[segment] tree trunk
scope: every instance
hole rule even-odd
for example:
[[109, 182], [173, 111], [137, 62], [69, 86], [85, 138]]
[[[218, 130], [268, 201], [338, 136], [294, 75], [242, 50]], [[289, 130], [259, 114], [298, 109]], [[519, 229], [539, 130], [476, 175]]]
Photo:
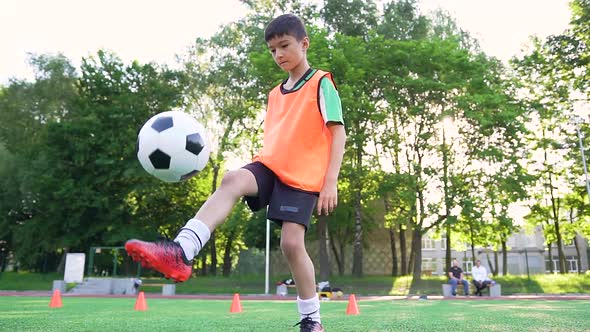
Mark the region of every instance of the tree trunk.
[[[210, 270], [211, 275], [215, 276], [217, 271], [217, 261], [216, 238], [216, 232], [215, 230], [211, 233], [209, 242], [210, 248], [211, 261]], [[212, 187], [211, 194], [212, 194], [216, 191], [218, 178], [220, 169], [220, 164], [221, 163], [217, 162], [214, 164], [213, 171]]]
[[451, 228], [447, 221], [446, 228], [446, 239], [445, 260], [445, 271], [449, 271], [451, 267], [451, 263], [452, 259], [451, 254]]
[[7, 250], [3, 251], [0, 251], [0, 273], [5, 271], [7, 264]]
[[549, 269], [551, 274], [555, 273], [554, 272], [554, 269], [552, 249], [552, 243], [550, 242], [548, 242], [548, 246], [549, 264]]
[[[551, 205], [553, 216], [554, 226], [556, 235], [557, 243], [558, 254], [559, 268], [561, 274], [566, 273], [565, 262], [565, 256], [564, 256], [562, 239], [561, 237], [559, 223], [559, 212], [560, 208], [559, 206], [560, 202], [559, 198], [555, 198], [552, 176], [552, 172], [549, 168], [549, 188], [551, 200]], [[547, 161], [547, 155], [545, 151], [545, 161]]]
[[226, 277], [230, 276], [231, 272], [232, 262], [232, 257], [231, 253], [235, 236], [235, 231], [231, 231], [228, 235], [225, 245], [224, 250], [224, 255], [222, 269], [222, 274], [225, 278]]
[[[398, 258], [396, 248], [396, 229], [395, 225], [390, 225], [390, 233], [392, 256], [392, 276], [399, 276], [401, 270], [401, 275], [407, 275], [406, 260], [406, 243], [404, 227], [402, 225], [400, 220], [399, 223], [399, 240], [401, 264], [398, 270]], [[400, 147], [398, 144], [394, 144], [392, 158], [393, 166], [395, 170], [395, 174], [399, 176], [401, 174], [400, 157]], [[395, 115], [393, 118], [393, 129], [395, 137], [399, 137], [399, 131], [398, 120]], [[385, 200], [387, 209], [388, 200]]]
[[[421, 279], [421, 263], [422, 259], [421, 252], [421, 243], [422, 233], [420, 229], [419, 230], [419, 225], [415, 225], [418, 226], [413, 230], [412, 243], [412, 258], [413, 262], [412, 279], [412, 285], [418, 285]], [[413, 295], [417, 290], [411, 290]]]
[[451, 248], [450, 244], [451, 234], [451, 230], [450, 219], [448, 219], [450, 214], [450, 210], [451, 200], [449, 196], [449, 184], [448, 186], [449, 179], [449, 175], [448, 154], [446, 140], [446, 133], [443, 125], [442, 132], [442, 146], [443, 168], [443, 185], [445, 208], [445, 213], [447, 217], [446, 226], [446, 231], [447, 243], [445, 257], [446, 271], [449, 271], [451, 267]]
[[353, 264], [353, 268], [352, 272], [353, 276], [358, 277], [362, 277], [363, 272], [362, 259], [363, 261], [362, 242], [362, 233], [361, 214], [360, 193], [357, 192], [355, 195], [356, 196], [355, 203], [355, 230], [354, 245]]
[[340, 241], [339, 248], [341, 264], [341, 268], [339, 269], [340, 275], [344, 275], [345, 271], [346, 263], [345, 247], [345, 243], [341, 242]]
[[496, 274], [493, 275], [495, 276], [499, 275], [499, 261], [498, 254], [497, 250], [494, 250], [494, 259], [496, 267]]
[[328, 216], [318, 216], [318, 236], [319, 240], [320, 262], [320, 281], [325, 281], [329, 280], [330, 276], [331, 269], [329, 251], [329, 241], [327, 224], [328, 220]]
[[[582, 267], [581, 266], [581, 262], [580, 249], [578, 241], [578, 235], [579, 234], [575, 233], [573, 239], [574, 244], [576, 252], [577, 260], [577, 274], [581, 274]], [[574, 224], [574, 208], [570, 208], [569, 219], [571, 224]]]
[[[410, 239], [410, 250], [408, 260], [407, 271], [407, 275], [411, 275], [411, 268], [413, 268], [413, 263], [415, 255], [414, 254], [414, 248], [412, 243], [412, 239]], [[409, 234], [413, 236], [413, 233], [411, 233]]]
[[210, 275], [215, 276], [216, 274], [217, 262], [216, 243], [216, 231], [212, 231], [211, 234], [209, 242], [210, 244], [210, 248], [211, 262], [209, 268]]
[[400, 250], [401, 266], [401, 275], [408, 275], [407, 253], [406, 234], [404, 226], [400, 224], [399, 227]]
[[[338, 269], [338, 272], [340, 276], [344, 276], [344, 264], [343, 259], [344, 261], [344, 255], [342, 250], [339, 254], [335, 241], [330, 241], [329, 243], [331, 247]], [[342, 253], [342, 259], [340, 254], [340, 253]], [[342, 246], [339, 247], [342, 248]]]
[[578, 274], [582, 274], [581, 256], [580, 251], [580, 247], [578, 242], [578, 238], [577, 234], [576, 234], [573, 239], [576, 251], [577, 259], [577, 270]]
[[505, 276], [508, 274], [507, 257], [507, 247], [506, 240], [502, 239], [501, 243], [502, 249], [502, 262], [503, 267], [502, 271], [502, 275]]
[[[412, 251], [411, 258], [413, 262], [412, 267], [413, 285], [416, 284], [417, 285], [421, 279], [422, 250], [421, 245], [421, 240], [423, 235], [422, 231], [424, 222], [425, 214], [424, 194], [419, 186], [419, 182], [421, 178], [421, 173], [417, 172], [417, 178], [418, 180], [416, 190], [418, 200], [419, 208], [415, 211], [417, 212], [416, 223], [413, 228], [412, 239]], [[419, 165], [421, 165], [421, 157], [419, 157]]]
[[[392, 256], [392, 270], [391, 275], [393, 276], [397, 276], [398, 274], [398, 262], [396, 246], [395, 230], [395, 226], [396, 225], [392, 224], [391, 225], [387, 225], [389, 226], [390, 248]], [[389, 215], [390, 211], [389, 201], [388, 200], [386, 196], [383, 200], [384, 202], [385, 216]]]
[[473, 227], [470, 227], [470, 236], [471, 246], [472, 260], [472, 264], [475, 265], [476, 257], [475, 253], [474, 240]]
[[497, 276], [497, 264], [496, 267], [495, 269], [494, 267], [491, 260], [490, 259], [489, 254], [486, 250], [486, 256], [488, 263], [488, 265], [493, 276]]
[[[354, 182], [357, 184], [354, 196], [355, 222], [354, 250], [353, 257], [353, 264], [352, 275], [356, 277], [362, 277], [363, 273], [363, 265], [362, 230], [361, 199], [362, 183], [358, 177]], [[356, 149], [357, 154], [356, 158], [357, 176], [360, 177], [362, 170], [362, 155], [363, 149], [358, 145]]]
[[567, 271], [565, 261], [565, 255], [563, 249], [563, 245], [562, 236], [560, 232], [560, 224], [558, 220], [556, 219], [554, 224], [555, 228], [557, 243], [558, 254], [559, 264], [560, 273], [563, 274], [567, 273]]
[[391, 275], [394, 276], [398, 276], [398, 262], [396, 246], [395, 231], [396, 230], [392, 227], [389, 228], [390, 242], [390, 248], [392, 256], [392, 268]]
[[202, 276], [206, 276], [208, 274], [207, 271], [207, 256], [206, 254], [202, 254], [201, 257], [201, 274]]

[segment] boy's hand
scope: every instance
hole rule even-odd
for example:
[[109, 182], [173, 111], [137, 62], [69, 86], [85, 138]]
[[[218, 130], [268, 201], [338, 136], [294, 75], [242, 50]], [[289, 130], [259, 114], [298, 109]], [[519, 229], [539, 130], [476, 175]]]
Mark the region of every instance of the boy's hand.
[[337, 205], [338, 200], [337, 195], [337, 186], [336, 181], [330, 181], [326, 179], [323, 187], [319, 195], [317, 206], [317, 211], [318, 215], [322, 215], [324, 212], [326, 216], [333, 211]]

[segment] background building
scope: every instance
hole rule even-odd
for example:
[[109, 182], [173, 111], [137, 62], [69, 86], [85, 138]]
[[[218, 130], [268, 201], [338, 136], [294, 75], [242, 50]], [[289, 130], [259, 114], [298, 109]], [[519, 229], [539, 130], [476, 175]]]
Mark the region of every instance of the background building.
[[[522, 231], [511, 236], [507, 242], [508, 251], [507, 256], [507, 273], [516, 275], [527, 274], [527, 265], [529, 273], [534, 274], [547, 273], [551, 271], [550, 264], [553, 264], [553, 272], [559, 272], [558, 252], [556, 244], [552, 248], [552, 258], [549, 257], [549, 251], [544, 242], [543, 232], [540, 228], [536, 228], [533, 234], [527, 234]], [[445, 262], [446, 239], [443, 237], [439, 239], [434, 239], [426, 234], [422, 239], [422, 269], [425, 274], [440, 275], [444, 274]], [[572, 273], [588, 271], [589, 248], [587, 239], [578, 235], [577, 239], [579, 247], [581, 267], [578, 263], [578, 254], [573, 240], [564, 244], [564, 253], [566, 257], [566, 269]], [[491, 249], [479, 247], [474, 248], [476, 256], [474, 260], [469, 243], [465, 244], [465, 250], [458, 251], [452, 248], [452, 258], [458, 259], [464, 271], [470, 273], [475, 259], [480, 259], [482, 263], [487, 269], [491, 271], [489, 261], [495, 268], [494, 255]], [[498, 252], [498, 258], [499, 272], [503, 271], [502, 253]]]

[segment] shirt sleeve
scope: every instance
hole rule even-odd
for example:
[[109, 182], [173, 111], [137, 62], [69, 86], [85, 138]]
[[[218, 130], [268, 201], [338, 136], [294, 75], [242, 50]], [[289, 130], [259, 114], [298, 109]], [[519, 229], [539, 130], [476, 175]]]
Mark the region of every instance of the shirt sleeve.
[[325, 123], [334, 122], [344, 124], [341, 103], [338, 93], [332, 81], [328, 77], [323, 77], [320, 81], [319, 101], [319, 105], [321, 113]]

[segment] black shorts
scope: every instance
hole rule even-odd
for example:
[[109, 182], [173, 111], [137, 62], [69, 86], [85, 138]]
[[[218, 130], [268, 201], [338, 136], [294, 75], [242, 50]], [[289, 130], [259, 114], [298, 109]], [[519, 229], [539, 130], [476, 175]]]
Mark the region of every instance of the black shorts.
[[258, 187], [258, 196], [254, 197], [245, 196], [244, 199], [249, 207], [253, 211], [257, 211], [268, 206], [267, 218], [279, 224], [285, 221], [293, 222], [304, 225], [307, 229], [310, 223], [311, 217], [317, 203], [319, 193], [300, 190], [283, 184], [278, 178], [273, 171], [260, 162], [256, 162], [246, 165], [242, 168], [249, 170], [255, 176]]

